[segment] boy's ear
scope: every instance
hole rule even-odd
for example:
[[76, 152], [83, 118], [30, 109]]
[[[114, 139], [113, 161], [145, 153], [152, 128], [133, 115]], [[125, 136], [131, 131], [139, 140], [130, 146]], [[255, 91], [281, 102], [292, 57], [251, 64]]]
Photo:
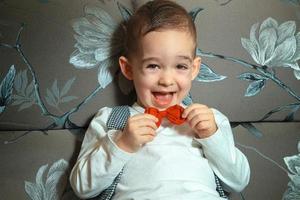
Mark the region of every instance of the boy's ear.
[[121, 69], [123, 75], [129, 80], [133, 80], [132, 69], [132, 68], [127, 58], [123, 56], [122, 55], [119, 59], [119, 65]]
[[193, 61], [192, 77], [192, 80], [194, 80], [198, 74], [200, 70], [201, 62], [201, 58], [199, 57], [195, 57], [195, 59]]

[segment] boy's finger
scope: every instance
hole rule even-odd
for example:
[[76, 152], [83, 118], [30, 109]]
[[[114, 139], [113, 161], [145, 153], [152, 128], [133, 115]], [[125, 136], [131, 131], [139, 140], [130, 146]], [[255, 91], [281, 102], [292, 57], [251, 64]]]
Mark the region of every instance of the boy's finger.
[[142, 118], [140, 119], [138, 119], [133, 122], [135, 127], [149, 127], [153, 129], [154, 130], [156, 130], [158, 128], [155, 122], [156, 121], [151, 120], [153, 119]]
[[211, 121], [201, 121], [197, 123], [197, 125], [196, 123], [194, 127], [199, 130], [205, 130], [209, 129], [211, 123], [209, 122]]
[[158, 128], [155, 122], [151, 121], [144, 121], [144, 124], [143, 125], [152, 129], [152, 130], [156, 130]]
[[193, 110], [198, 109], [205, 109], [209, 108], [205, 105], [201, 104], [191, 104], [193, 105], [188, 106], [184, 111], [182, 115], [183, 118], [187, 118], [187, 117]]
[[152, 115], [148, 114], [141, 113], [143, 114], [138, 114], [133, 116], [132, 118], [137, 120], [140, 119], [149, 119], [154, 121], [155, 122], [159, 121], [158, 120], [158, 118]]
[[147, 135], [143, 136], [143, 138], [141, 140], [141, 145], [144, 145], [154, 140], [154, 136], [148, 135]]
[[150, 114], [144, 114], [146, 118], [148, 118], [154, 121], [155, 123], [158, 122], [158, 118]]
[[208, 121], [201, 121], [203, 122], [198, 122], [200, 123], [196, 124], [195, 128], [197, 128], [199, 130], [208, 130], [210, 127], [210, 122]]
[[194, 109], [190, 111], [186, 117], [187, 119], [187, 121], [189, 121], [196, 116], [200, 117], [202, 119], [200, 120], [205, 120], [209, 118], [210, 113], [209, 109], [197, 108], [198, 109]]
[[204, 122], [208, 122], [210, 120], [206, 118], [204, 118], [200, 115], [196, 115], [192, 118], [188, 120], [190, 121], [188, 121], [191, 127], [193, 128], [197, 126], [197, 124]]
[[156, 132], [151, 128], [147, 127], [143, 127], [139, 129], [139, 132], [141, 136], [145, 136], [149, 135], [153, 137], [156, 136]]

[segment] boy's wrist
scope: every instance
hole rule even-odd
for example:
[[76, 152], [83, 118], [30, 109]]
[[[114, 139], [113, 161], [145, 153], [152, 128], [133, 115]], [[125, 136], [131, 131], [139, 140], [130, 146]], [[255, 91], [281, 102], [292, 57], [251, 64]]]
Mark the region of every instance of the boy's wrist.
[[201, 133], [203, 132], [199, 133], [196, 132], [195, 137], [197, 139], [204, 139], [209, 137], [213, 135], [217, 132], [218, 128], [217, 126], [216, 128], [206, 133]]
[[133, 147], [126, 142], [126, 139], [123, 132], [122, 133], [118, 135], [115, 139], [115, 142], [118, 147], [124, 151], [130, 153], [134, 153], [138, 151], [139, 147]]
[[114, 157], [118, 158], [118, 159], [123, 161], [126, 162], [129, 160], [132, 155], [132, 153], [125, 151], [119, 147], [116, 143], [116, 137], [120, 135], [121, 131], [112, 130], [108, 132], [106, 137], [103, 139], [106, 140], [102, 142], [105, 143], [102, 145], [106, 145], [105, 149], [107, 149], [111, 156]]

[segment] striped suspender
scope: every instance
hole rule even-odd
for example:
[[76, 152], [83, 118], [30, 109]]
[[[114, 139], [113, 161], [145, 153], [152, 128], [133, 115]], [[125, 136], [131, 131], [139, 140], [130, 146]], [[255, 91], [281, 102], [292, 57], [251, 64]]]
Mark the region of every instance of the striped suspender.
[[[112, 111], [106, 123], [108, 130], [116, 129], [114, 130], [123, 130], [125, 127], [128, 119], [130, 115], [129, 107], [127, 106], [118, 106], [112, 108]], [[96, 199], [99, 200], [111, 200], [115, 192], [116, 187], [120, 180], [123, 173], [123, 168], [122, 170], [117, 176], [114, 180], [112, 184], [106, 189], [99, 194]]]

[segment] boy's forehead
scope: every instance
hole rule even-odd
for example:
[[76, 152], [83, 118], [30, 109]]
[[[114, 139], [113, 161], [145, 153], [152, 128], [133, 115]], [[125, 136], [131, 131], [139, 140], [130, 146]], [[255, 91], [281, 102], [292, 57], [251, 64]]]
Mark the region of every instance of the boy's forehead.
[[188, 28], [179, 28], [175, 27], [173, 28], [161, 28], [150, 31], [141, 35], [141, 38], [140, 36], [139, 41], [141, 41], [148, 36], [151, 35], [155, 34], [158, 37], [162, 37], [167, 36], [167, 37], [171, 35], [178, 34], [185, 35], [186, 37], [186, 39], [188, 39], [194, 42], [195, 42], [193, 34], [190, 32]]
[[180, 59], [185, 59], [189, 60], [193, 57], [196, 45], [192, 35], [185, 31], [173, 30], [163, 30], [161, 31], [153, 31], [146, 34], [140, 38], [138, 52], [140, 56], [149, 58], [153, 57], [153, 58], [157, 57], [157, 53], [164, 55], [171, 55], [175, 57], [173, 58]]

